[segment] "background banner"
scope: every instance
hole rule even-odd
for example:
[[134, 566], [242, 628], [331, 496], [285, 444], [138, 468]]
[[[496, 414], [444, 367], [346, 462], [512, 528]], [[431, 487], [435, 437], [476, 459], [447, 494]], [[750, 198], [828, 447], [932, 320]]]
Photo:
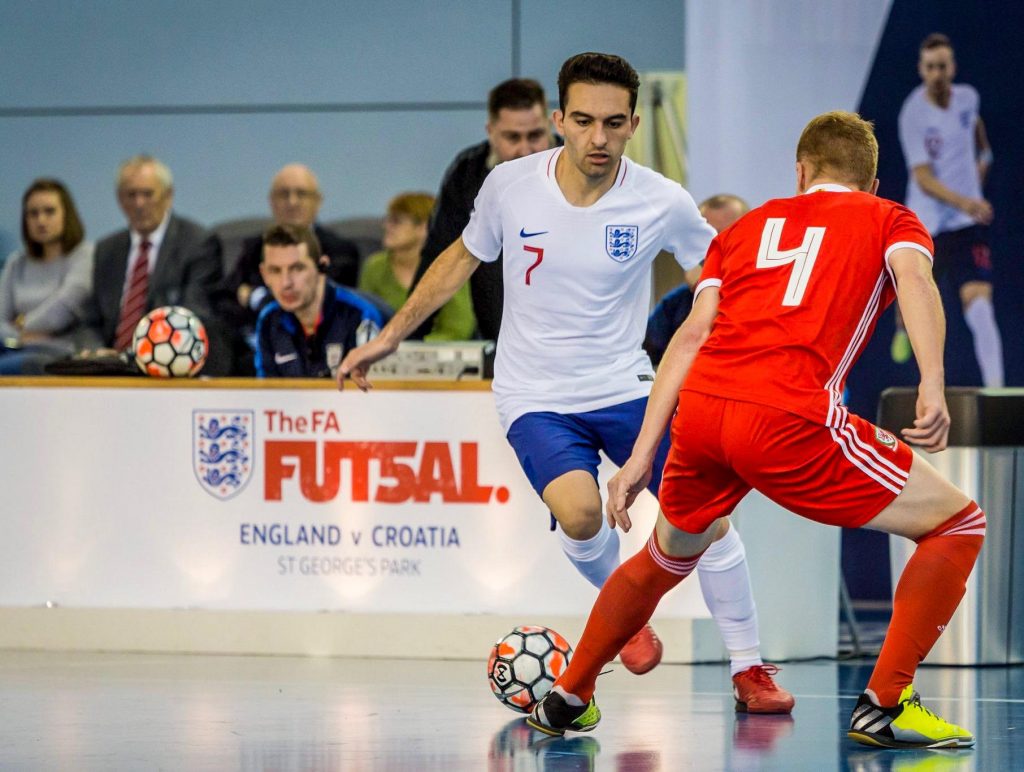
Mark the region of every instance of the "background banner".
[[[532, 491], [499, 427], [490, 391], [376, 391], [367, 393], [314, 390], [195, 388], [0, 388], [7, 440], [4, 444], [4, 537], [0, 542], [0, 605], [111, 608], [177, 608], [412, 613], [587, 614], [596, 594], [563, 557], [544, 505]], [[661, 605], [661, 616], [708, 617], [697, 582], [688, 582]], [[648, 537], [657, 510], [653, 497], [644, 494], [633, 531], [623, 538], [622, 556], [632, 555]]]

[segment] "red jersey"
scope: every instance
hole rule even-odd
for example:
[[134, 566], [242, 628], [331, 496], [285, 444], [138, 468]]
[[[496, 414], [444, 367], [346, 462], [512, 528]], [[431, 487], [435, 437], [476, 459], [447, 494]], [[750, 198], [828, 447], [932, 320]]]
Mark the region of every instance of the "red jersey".
[[720, 286], [720, 306], [710, 337], [698, 353], [682, 389], [779, 408], [836, 429], [846, 425], [846, 409], [840, 402], [847, 374], [863, 350], [881, 314], [896, 297], [888, 261], [890, 253], [901, 247], [914, 247], [932, 259], [932, 238], [917, 217], [905, 206], [862, 192], [855, 192], [836, 185], [824, 185], [797, 197], [768, 201], [722, 232], [710, 246], [697, 292], [708, 286]]

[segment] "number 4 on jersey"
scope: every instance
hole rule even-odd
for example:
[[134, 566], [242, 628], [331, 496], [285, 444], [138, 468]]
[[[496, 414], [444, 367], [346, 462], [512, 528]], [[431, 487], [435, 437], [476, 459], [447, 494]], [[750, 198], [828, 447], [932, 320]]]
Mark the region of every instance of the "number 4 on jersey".
[[799, 306], [803, 298], [826, 230], [822, 227], [807, 227], [801, 245], [797, 248], [783, 251], [778, 248], [786, 218], [768, 218], [765, 224], [757, 257], [756, 268], [776, 268], [794, 263], [782, 304], [784, 306]]

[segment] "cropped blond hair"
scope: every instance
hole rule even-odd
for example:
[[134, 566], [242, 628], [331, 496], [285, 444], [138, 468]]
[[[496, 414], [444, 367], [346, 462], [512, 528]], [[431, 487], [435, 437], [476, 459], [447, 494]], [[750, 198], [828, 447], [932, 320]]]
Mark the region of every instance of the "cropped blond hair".
[[853, 183], [861, 190], [870, 190], [876, 176], [878, 157], [878, 146], [871, 122], [865, 120], [855, 113], [843, 111], [833, 111], [817, 116], [809, 122], [802, 133], [797, 147], [796, 158], [810, 165], [812, 179], [824, 174], [841, 181]]

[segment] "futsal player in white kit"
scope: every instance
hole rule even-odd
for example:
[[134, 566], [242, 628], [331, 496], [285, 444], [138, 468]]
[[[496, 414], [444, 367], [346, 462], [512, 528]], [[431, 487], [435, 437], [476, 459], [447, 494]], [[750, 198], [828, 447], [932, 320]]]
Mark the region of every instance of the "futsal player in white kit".
[[[960, 298], [964, 319], [971, 332], [983, 384], [988, 387], [1004, 386], [1003, 347], [993, 305], [993, 269], [989, 239], [989, 226], [993, 219], [993, 207], [984, 197], [982, 185], [994, 157], [980, 113], [978, 91], [968, 84], [952, 82], [957, 72], [953, 48], [948, 36], [933, 32], [920, 45], [918, 69], [922, 82], [905, 100], [898, 119], [900, 141], [908, 171], [906, 206], [916, 213], [934, 238], [934, 269], [937, 279], [948, 275]], [[899, 326], [893, 350], [896, 361], [906, 361], [909, 349], [905, 331]]]
[[[599, 589], [619, 564], [619, 538], [603, 518], [597, 471], [600, 450], [619, 466], [629, 457], [643, 417], [654, 374], [642, 344], [650, 298], [650, 265], [661, 249], [673, 253], [693, 285], [715, 231], [699, 213], [691, 196], [678, 184], [622, 156], [639, 120], [634, 113], [640, 79], [626, 60], [607, 54], [583, 53], [566, 60], [558, 77], [560, 108], [552, 116], [565, 146], [498, 165], [485, 180], [466, 231], [436, 261], [408, 300], [375, 340], [348, 353], [338, 370], [339, 387], [348, 376], [364, 391], [371, 386], [365, 376], [370, 365], [387, 355], [431, 313], [449, 299], [480, 264], [504, 255], [504, 306], [493, 385], [499, 417], [527, 477], [557, 520], [563, 551], [580, 573]], [[702, 593], [729, 649], [737, 710], [762, 713], [789, 713], [795, 700], [771, 679], [777, 668], [761, 661], [756, 617], [743, 545], [734, 529], [726, 526], [698, 564]], [[619, 657], [631, 672], [645, 673], [659, 663], [663, 646], [648, 625], [623, 647]], [[666, 434], [649, 488], [656, 495], [669, 443]]]

